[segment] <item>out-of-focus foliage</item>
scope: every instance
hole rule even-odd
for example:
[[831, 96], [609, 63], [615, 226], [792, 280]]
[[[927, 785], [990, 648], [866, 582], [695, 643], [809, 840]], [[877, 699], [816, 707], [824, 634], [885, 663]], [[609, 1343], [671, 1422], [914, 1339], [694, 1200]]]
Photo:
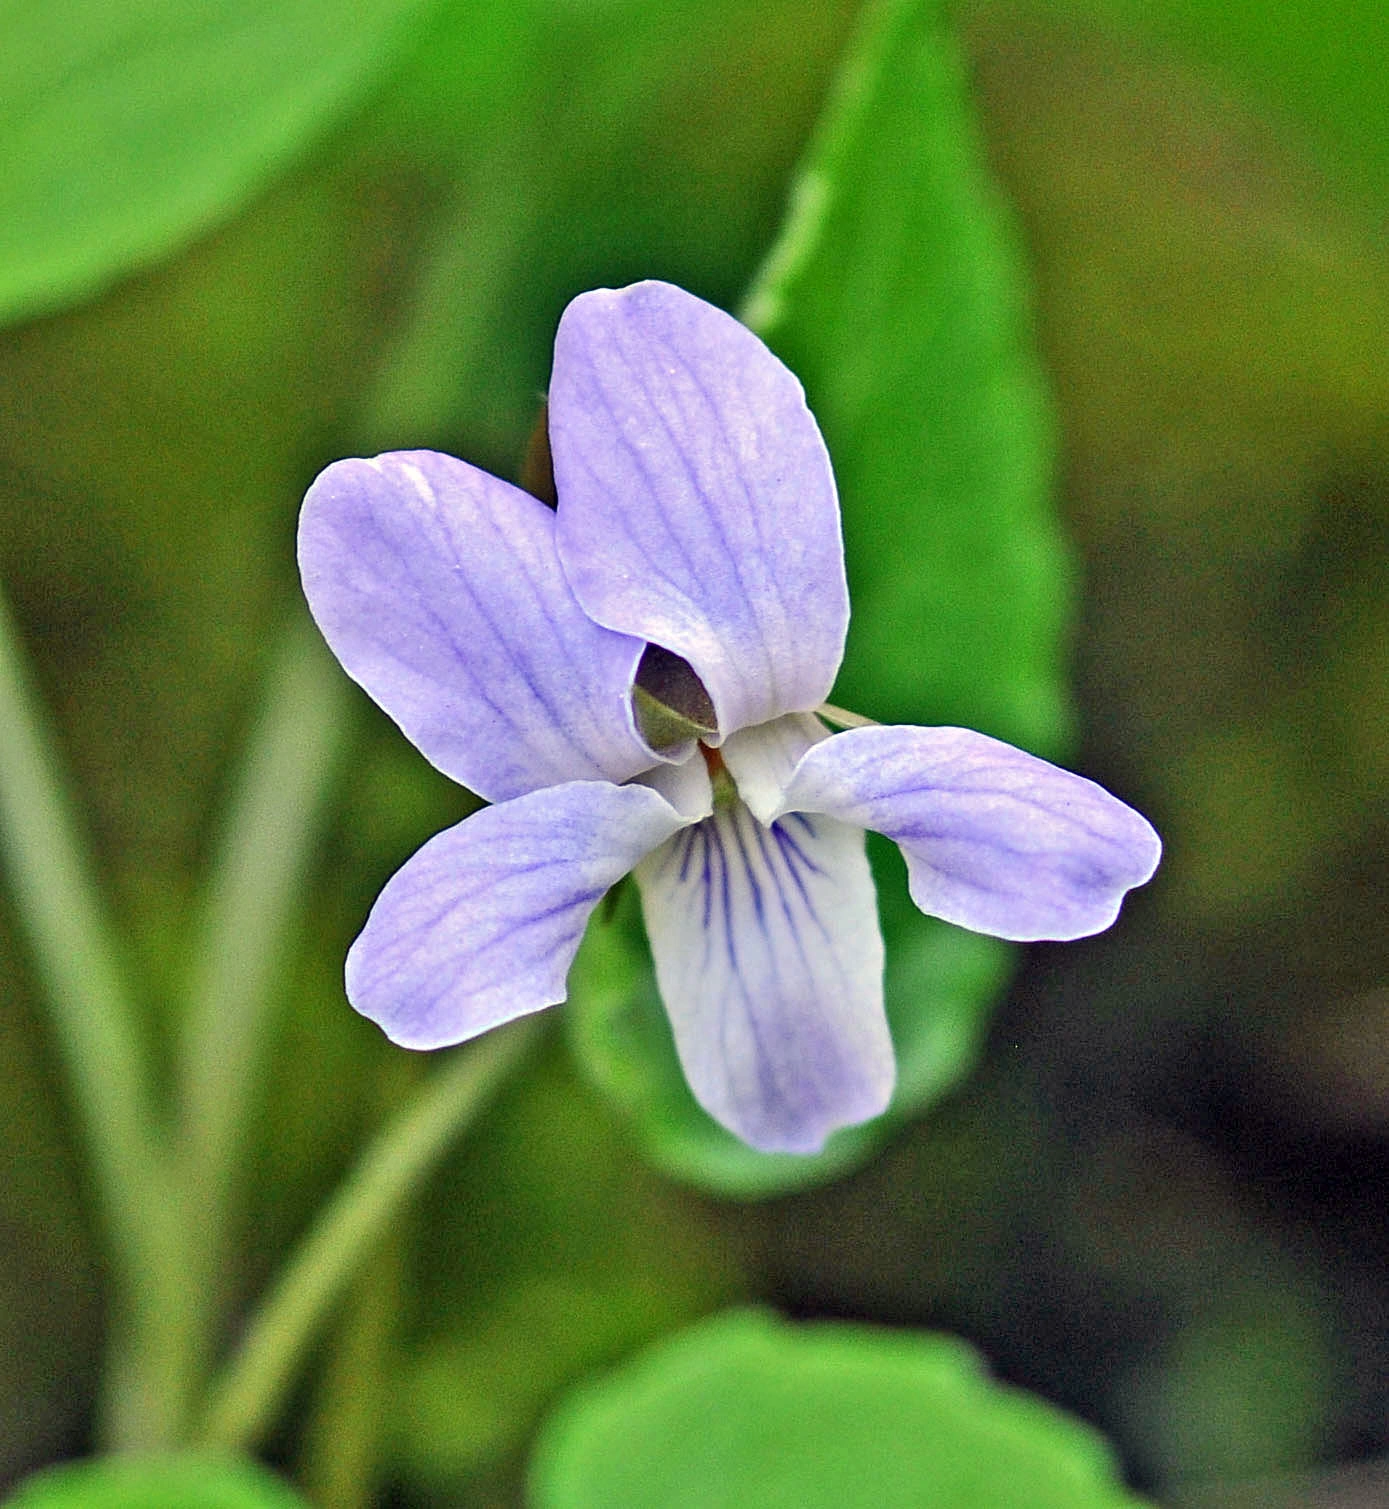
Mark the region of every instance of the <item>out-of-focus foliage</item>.
[[164, 1457], [117, 1457], [52, 1469], [29, 1479], [7, 1503], [9, 1509], [252, 1509], [307, 1509], [307, 1501], [270, 1473], [251, 1462], [214, 1454], [181, 1454]]
[[1336, 1376], [1336, 1364], [1328, 1349], [1322, 1296], [1310, 1292], [1301, 1277], [1270, 1253], [1270, 1271], [1260, 1271], [1258, 1282], [1232, 1282], [1219, 1291], [1134, 1379], [1132, 1425], [1146, 1455], [1163, 1465], [1168, 1475], [1236, 1481], [1298, 1468], [1318, 1458], [1331, 1425], [1327, 1383]]
[[986, 98], [1008, 100], [1015, 126], [997, 144], [1032, 234], [1047, 313], [1045, 339], [1068, 419], [1070, 511], [1088, 545], [1091, 591], [1112, 626], [1112, 641], [1087, 636], [1080, 649], [1100, 694], [1119, 693], [1139, 717], [1155, 799], [1169, 815], [1163, 895], [1212, 926], [1306, 891], [1330, 851], [1359, 830], [1386, 790], [1383, 742], [1366, 735], [1389, 716], [1389, 579], [1380, 540], [1387, 519], [1384, 455], [1389, 447], [1389, 369], [1381, 357], [1389, 316], [1389, 257], [1372, 221], [1249, 107], [1214, 91], [1209, 80], [1113, 37], [990, 8], [975, 29]]
[[1027, 0], [1019, 7], [1004, 1], [999, 14], [1094, 19], [1112, 36], [1140, 42], [1151, 54], [1191, 59], [1203, 64], [1229, 88], [1249, 93], [1281, 125], [1295, 121], [1307, 130], [1304, 142], [1326, 168], [1358, 192], [1382, 197], [1389, 188], [1389, 145], [1383, 127], [1386, 99], [1383, 72], [1367, 62], [1389, 51], [1389, 15], [1376, 0], [1336, 0], [1328, 6], [1298, 5], [1275, 11], [1253, 0], [1051, 0], [1044, 5]]
[[535, 1509], [741, 1509], [837, 1509], [852, 1503], [888, 1509], [999, 1509], [1138, 1509], [1139, 1501], [1119, 1488], [1109, 1452], [1096, 1435], [1037, 1400], [991, 1384], [974, 1353], [953, 1338], [846, 1326], [793, 1327], [757, 1312], [733, 1312], [664, 1343], [611, 1377], [574, 1392], [541, 1432], [531, 1477]]
[[454, 1218], [417, 1221], [416, 1302], [428, 1324], [402, 1348], [398, 1377], [390, 1393], [389, 1437], [398, 1473], [426, 1485], [445, 1505], [522, 1449], [542, 1410], [558, 1389], [648, 1340], [744, 1294], [744, 1280], [728, 1240], [700, 1209], [647, 1169], [593, 1099], [576, 1092], [561, 1034], [554, 1034], [548, 1052], [439, 1182], [430, 1208]]
[[657, 275], [730, 307], [741, 294], [778, 229], [788, 176], [819, 108], [856, 7], [854, 0], [777, 0], [752, 8], [738, 0], [681, 0], [661, 7], [634, 0], [579, 7], [550, 0], [496, 0], [490, 10], [456, 1], [446, 5], [400, 80], [360, 121], [354, 144], [366, 162], [409, 185], [423, 241], [361, 432], [365, 449], [423, 443], [468, 449], [468, 459], [513, 476], [548, 377], [550, 344], [561, 308], [578, 291]]
[[6, 322], [59, 308], [176, 249], [256, 194], [379, 80], [432, 0], [369, 0], [354, 7], [350, 26], [333, 0], [209, 0], [193, 9], [179, 0], [113, 5], [104, 0], [65, 0], [62, 4], [4, 6], [0, 90], [7, 120], [0, 134], [0, 317]]

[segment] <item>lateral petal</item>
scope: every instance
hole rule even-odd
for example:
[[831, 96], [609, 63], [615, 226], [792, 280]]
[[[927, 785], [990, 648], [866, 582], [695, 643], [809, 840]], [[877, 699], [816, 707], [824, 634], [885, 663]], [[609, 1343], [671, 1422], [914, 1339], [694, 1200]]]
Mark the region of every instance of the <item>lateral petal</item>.
[[649, 786], [660, 794], [689, 823], [709, 817], [713, 809], [713, 793], [706, 763], [696, 754], [680, 764], [670, 763], [659, 765], [634, 779], [639, 783]]
[[552, 512], [531, 496], [455, 458], [421, 450], [337, 462], [319, 475], [306, 496], [299, 527], [299, 559], [305, 592], [315, 619], [338, 659], [437, 768], [490, 801], [501, 801], [541, 787], [575, 779], [625, 779], [657, 762], [634, 728], [629, 693], [644, 644], [591, 622], [575, 600], [558, 562]]
[[659, 987], [671, 1021], [681, 1063], [694, 1095], [713, 1117], [749, 1144], [766, 1151], [814, 1152], [835, 1129], [871, 1118], [887, 1107], [894, 1080], [893, 1052], [882, 999], [883, 949], [863, 834], [827, 818], [794, 814], [768, 829], [737, 801], [677, 835], [636, 868]]
[[963, 729], [898, 727], [849, 729], [808, 750], [785, 791], [782, 810], [819, 812], [884, 834], [899, 844], [906, 858], [911, 896], [922, 911], [976, 931], [1018, 941], [1074, 939], [1101, 931], [1114, 921], [1125, 892], [1151, 878], [1161, 853], [1159, 836], [1142, 816], [1096, 784], [992, 738]]
[[836, 490], [827, 453], [798, 381], [755, 335], [727, 314], [667, 283], [647, 282], [580, 295], [565, 310], [557, 335], [548, 420], [558, 493], [558, 550], [578, 600], [598, 622], [665, 647], [690, 662], [712, 698], [723, 733], [818, 705], [828, 693], [842, 656], [848, 609]]
[[427, 842], [387, 883], [346, 959], [346, 989], [351, 1004], [401, 1046], [426, 1050], [461, 1042], [512, 1019], [564, 1000], [567, 975], [591, 912], [605, 891], [686, 822], [648, 786], [574, 782], [537, 791], [476, 813]]

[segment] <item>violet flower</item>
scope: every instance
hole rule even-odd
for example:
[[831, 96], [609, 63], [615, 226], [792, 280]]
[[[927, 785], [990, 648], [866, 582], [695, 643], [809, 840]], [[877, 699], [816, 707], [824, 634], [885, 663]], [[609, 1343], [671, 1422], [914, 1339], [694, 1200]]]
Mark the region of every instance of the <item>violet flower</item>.
[[454, 1044], [561, 1000], [588, 917], [610, 886], [635, 871], [659, 986], [694, 1096], [722, 1125], [761, 1150], [816, 1151], [832, 1130], [879, 1114], [891, 1098], [895, 1066], [882, 995], [883, 950], [863, 830], [886, 833], [905, 853], [912, 899], [927, 914], [1012, 940], [1073, 939], [1108, 927], [1126, 890], [1153, 874], [1161, 844], [1145, 819], [1094, 784], [983, 735], [953, 728], [856, 726], [832, 735], [818, 713], [839, 669], [849, 614], [837, 500], [829, 459], [798, 382], [752, 333], [724, 313], [668, 284], [648, 282], [575, 298], [559, 322], [548, 411], [558, 510], [458, 459], [424, 450], [336, 462], [313, 483], [302, 510], [298, 557], [311, 610], [338, 659], [437, 768], [494, 804], [431, 839], [386, 885], [346, 960], [348, 998], [400, 1045], [421, 1049]]

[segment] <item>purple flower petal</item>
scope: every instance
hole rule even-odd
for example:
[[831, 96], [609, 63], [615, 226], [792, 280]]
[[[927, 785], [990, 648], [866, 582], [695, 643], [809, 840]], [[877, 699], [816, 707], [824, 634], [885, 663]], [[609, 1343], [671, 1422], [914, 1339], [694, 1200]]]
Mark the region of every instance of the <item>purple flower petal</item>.
[[317, 478], [305, 499], [298, 534], [303, 585], [315, 618], [338, 659], [438, 769], [489, 800], [502, 800], [561, 781], [602, 778], [620, 781], [656, 763], [632, 723], [629, 691], [644, 644], [597, 626], [580, 609], [561, 571], [554, 545], [554, 515], [534, 498], [455, 458], [431, 452], [403, 452], [333, 464]]
[[351, 1004], [401, 1046], [425, 1049], [459, 1043], [512, 1019], [564, 1000], [567, 975], [591, 912], [606, 890], [685, 823], [663, 798], [647, 787], [575, 782], [538, 791], [480, 811], [427, 842], [386, 885], [347, 958], [346, 985]]
[[1018, 941], [1074, 939], [1103, 930], [1115, 920], [1124, 892], [1150, 878], [1161, 854], [1160, 840], [1145, 818], [1094, 783], [984, 735], [955, 728], [875, 727], [842, 732], [807, 751], [785, 791], [782, 810], [818, 812], [885, 834], [900, 845], [907, 861], [910, 892], [920, 910], [976, 931]]
[[894, 1076], [893, 1052], [882, 1000], [883, 949], [863, 835], [828, 818], [791, 815], [769, 830], [738, 801], [678, 834], [637, 868], [647, 932], [682, 1066], [696, 1098], [715, 1119], [752, 1146], [769, 1151], [816, 1152], [830, 1132], [881, 1113], [890, 1099]]
[[713, 809], [713, 796], [711, 780], [704, 759], [697, 753], [682, 763], [661, 764], [634, 779], [638, 782], [654, 789], [688, 822], [698, 821], [709, 816]]
[[668, 284], [646, 281], [621, 290], [599, 290], [576, 297], [564, 313], [556, 339], [549, 422], [558, 498], [558, 547], [565, 571], [581, 604], [600, 623], [663, 646], [690, 662], [713, 700], [723, 732], [817, 706], [827, 695], [841, 659], [848, 614], [837, 499], [828, 456], [798, 382], [751, 332], [721, 311]]

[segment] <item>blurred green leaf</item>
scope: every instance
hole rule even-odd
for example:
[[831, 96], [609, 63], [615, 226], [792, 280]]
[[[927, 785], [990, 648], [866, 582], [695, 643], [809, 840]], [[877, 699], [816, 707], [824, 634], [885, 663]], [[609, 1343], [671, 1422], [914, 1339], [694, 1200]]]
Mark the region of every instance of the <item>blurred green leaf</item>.
[[1128, 1392], [1128, 1436], [1162, 1481], [1236, 1481], [1271, 1473], [1311, 1469], [1336, 1456], [1334, 1404], [1343, 1389], [1325, 1301], [1280, 1253], [1260, 1254], [1261, 1266], [1227, 1286], [1209, 1278], [1204, 1305], [1132, 1375]]
[[307, 1502], [279, 1479], [251, 1461], [226, 1455], [197, 1453], [153, 1456], [117, 1456], [52, 1468], [27, 1479], [7, 1502], [8, 1509], [307, 1509]]
[[[1353, 201], [1335, 169], [1355, 166], [1350, 157], [1319, 170], [1280, 96], [1272, 108], [1221, 72], [1119, 30], [1078, 25], [1070, 9], [998, 2], [969, 24], [976, 76], [991, 122], [993, 156], [1026, 217], [1046, 306], [1048, 359], [1066, 420], [1068, 520], [1085, 552], [1090, 613], [1081, 659], [1092, 752], [1126, 797], [1157, 816], [1168, 848], [1153, 900], [1179, 929], [1243, 930], [1263, 911], [1286, 949], [1286, 919], [1308, 916], [1308, 897], [1324, 884], [1346, 884], [1347, 855], [1386, 788], [1385, 740], [1366, 736], [1389, 712], [1389, 566], [1383, 553], [1389, 509], [1389, 265], [1380, 212]], [[1359, 6], [1315, 12], [1327, 46]], [[1204, 45], [1235, 58], [1234, 32], [1213, 24]], [[1312, 29], [1312, 12], [1263, 18], [1267, 28]], [[1143, 17], [1156, 27], [1176, 1], [1164, 0]], [[1389, 105], [1384, 75], [1365, 76]], [[1234, 1024], [1263, 1015], [1234, 1008]]]
[[734, 1312], [684, 1333], [615, 1374], [572, 1392], [543, 1430], [532, 1465], [531, 1484], [535, 1509], [589, 1509], [620, 1504], [626, 1509], [724, 1509], [756, 1504], [761, 1509], [920, 1509], [1120, 1509], [1139, 1505], [1118, 1483], [1110, 1453], [1097, 1435], [1039, 1400], [992, 1383], [969, 1347], [951, 1337], [836, 1325], [794, 1327], [759, 1312]]
[[0, 76], [0, 321], [49, 312], [172, 250], [229, 213], [272, 179], [295, 153], [344, 114], [393, 60], [431, 0], [362, 0], [347, 18], [336, 0], [210, 0], [191, 8], [181, 0], [149, 0], [113, 5], [103, 0], [51, 0], [43, 5], [6, 4]]
[[[894, 0], [876, 7], [842, 71], [840, 84], [797, 181], [788, 224], [744, 310], [805, 383], [839, 473], [854, 617], [835, 701], [879, 720], [962, 724], [1053, 754], [1068, 733], [1063, 657], [1072, 592], [1069, 562], [1048, 502], [1054, 437], [1040, 369], [1028, 343], [1024, 280], [1008, 220], [981, 164], [959, 58], [933, 4]], [[634, 1116], [648, 1152], [663, 1168], [726, 1193], [761, 1196], [821, 1181], [864, 1161], [900, 1120], [929, 1104], [968, 1071], [1012, 953], [1006, 946], [922, 917], [909, 903], [897, 863], [877, 850], [881, 914], [888, 943], [887, 1000], [899, 1057], [899, 1089], [888, 1117], [838, 1134], [812, 1158], [754, 1153], [712, 1123], [686, 1090], [652, 980], [635, 942], [626, 961], [576, 973], [570, 1021], [580, 1059], [591, 1078]], [[625, 945], [615, 936], [593, 946], [611, 956]]]
[[1055, 437], [1043, 376], [1030, 340], [1026, 282], [1012, 224], [983, 164], [959, 53], [931, 0], [889, 0], [878, 5], [795, 187], [789, 222], [743, 312], [805, 383], [839, 476], [853, 611], [846, 659], [833, 695], [836, 703], [880, 720], [965, 724], [1047, 754], [1062, 748], [1068, 731], [1064, 658], [1073, 590], [1070, 564], [1050, 502]]
[[0, 1070], [0, 1163], [6, 1171], [0, 1190], [0, 1359], [0, 1420], [14, 1425], [0, 1432], [0, 1483], [12, 1483], [22, 1470], [53, 1459], [82, 1429], [91, 1409], [102, 1321], [96, 1265], [88, 1249], [90, 1223], [83, 1222], [70, 1115], [53, 1088], [58, 1067], [40, 1017], [26, 1002], [28, 950], [21, 943], [7, 898], [0, 897], [0, 1039], [6, 1046]]

